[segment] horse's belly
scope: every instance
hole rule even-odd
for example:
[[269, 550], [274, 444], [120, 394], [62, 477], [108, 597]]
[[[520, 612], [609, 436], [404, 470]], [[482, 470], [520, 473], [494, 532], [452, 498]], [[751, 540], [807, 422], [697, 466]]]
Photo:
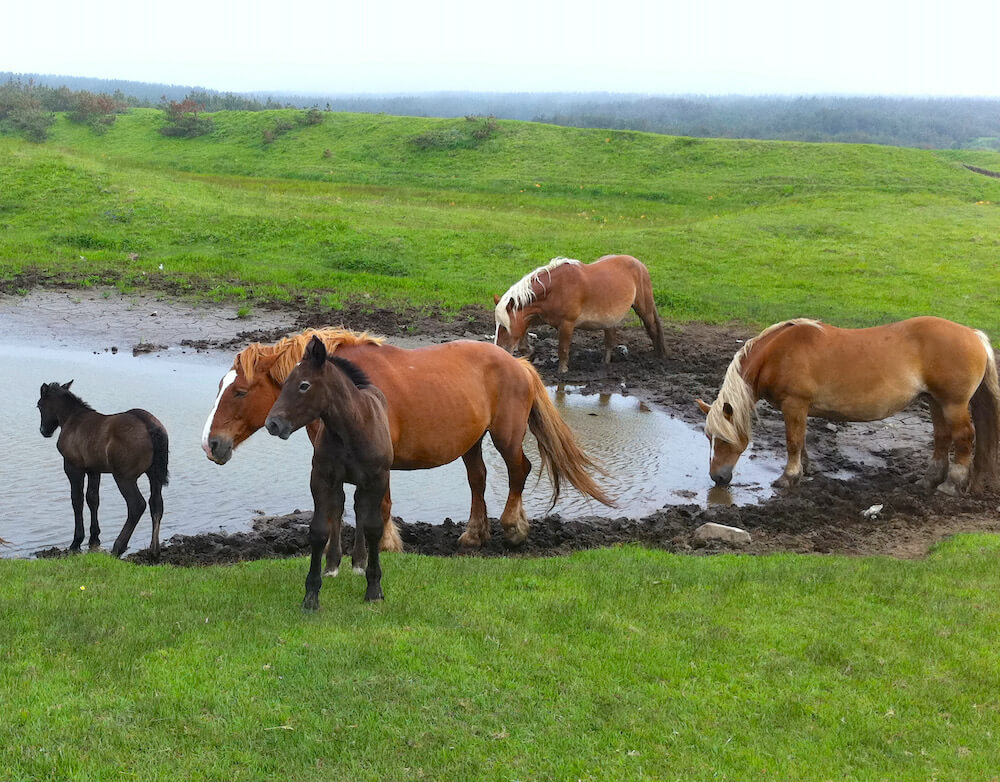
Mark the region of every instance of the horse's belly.
[[851, 389], [840, 389], [838, 393], [824, 393], [816, 396], [810, 405], [809, 415], [837, 421], [873, 421], [885, 419], [905, 408], [925, 389], [915, 383], [905, 383], [894, 387], [876, 386], [859, 390]]

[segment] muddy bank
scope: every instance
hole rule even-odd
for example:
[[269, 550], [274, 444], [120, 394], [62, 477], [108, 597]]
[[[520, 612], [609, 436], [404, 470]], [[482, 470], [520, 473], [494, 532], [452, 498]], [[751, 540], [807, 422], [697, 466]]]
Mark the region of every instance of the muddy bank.
[[[742, 550], [760, 554], [777, 551], [920, 556], [939, 538], [961, 531], [1000, 531], [1000, 496], [950, 498], [920, 493], [913, 484], [924, 469], [931, 441], [929, 414], [919, 402], [903, 413], [884, 422], [834, 425], [821, 420], [810, 420], [807, 444], [815, 473], [800, 485], [758, 505], [737, 507], [724, 504], [705, 508], [694, 505], [668, 506], [639, 520], [606, 516], [569, 519], [555, 515], [532, 521], [532, 535], [523, 546], [508, 548], [494, 520], [493, 537], [480, 551], [461, 552], [457, 542], [465, 526], [445, 518], [440, 524], [399, 522], [407, 551], [436, 555], [541, 556], [624, 543], [638, 543], [679, 552], [700, 553], [727, 550], [722, 544], [707, 546], [691, 537], [694, 529], [708, 520], [749, 529], [754, 541]], [[55, 335], [70, 321], [92, 324], [74, 336], [96, 350], [114, 346], [126, 350], [145, 344], [192, 351], [218, 349], [234, 353], [252, 341], [269, 342], [309, 326], [339, 325], [380, 334], [408, 346], [459, 338], [488, 339], [493, 335], [492, 313], [484, 307], [451, 314], [427, 310], [396, 311], [376, 308], [361, 300], [336, 311], [322, 310], [303, 300], [241, 315], [235, 305], [193, 304], [150, 293], [122, 294], [114, 290], [68, 291], [38, 290], [23, 296], [0, 296], [0, 311], [27, 325], [42, 323]], [[555, 332], [539, 328], [534, 364], [547, 382], [575, 385], [586, 393], [613, 392], [629, 394], [692, 424], [702, 420], [694, 399], [712, 399], [733, 354], [757, 330], [742, 326], [666, 325], [667, 357], [656, 360], [646, 335], [638, 326], [620, 329], [621, 346], [611, 366], [602, 364], [603, 340], [599, 334], [576, 333], [567, 375], [557, 375]], [[169, 539], [163, 549], [164, 563], [203, 564], [305, 554], [308, 513], [258, 518], [249, 533], [214, 533]], [[784, 454], [784, 433], [780, 414], [761, 404], [754, 451]], [[865, 519], [860, 512], [877, 503], [885, 506], [877, 519]], [[693, 457], [707, 482], [707, 448]], [[143, 551], [131, 556], [135, 562], [149, 561]], [[349, 550], [353, 530], [347, 528], [345, 550]], [[38, 556], [62, 553], [51, 549]]]

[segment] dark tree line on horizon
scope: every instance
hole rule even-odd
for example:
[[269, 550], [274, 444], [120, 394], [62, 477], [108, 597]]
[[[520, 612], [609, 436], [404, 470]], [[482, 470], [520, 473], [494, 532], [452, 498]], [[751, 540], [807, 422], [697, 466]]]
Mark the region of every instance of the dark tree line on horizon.
[[722, 96], [648, 96], [606, 93], [493, 93], [445, 92], [400, 96], [354, 94], [325, 96], [284, 93], [232, 93], [195, 87], [117, 80], [0, 72], [0, 83], [34, 85], [42, 97], [39, 104], [43, 110], [67, 110], [43, 105], [53, 94], [65, 97], [72, 91], [111, 97], [118, 106], [159, 106], [189, 100], [204, 107], [204, 111], [306, 108], [405, 116], [454, 117], [477, 115], [541, 122], [573, 127], [631, 130], [696, 137], [741, 138], [827, 142], [869, 143], [925, 148], [979, 148], [1000, 150], [1000, 99], [961, 98]]

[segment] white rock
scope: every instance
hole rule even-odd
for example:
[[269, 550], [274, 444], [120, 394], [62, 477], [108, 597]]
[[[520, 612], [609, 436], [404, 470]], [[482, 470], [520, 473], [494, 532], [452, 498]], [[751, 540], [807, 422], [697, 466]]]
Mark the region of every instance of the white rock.
[[750, 533], [745, 530], [735, 527], [710, 522], [702, 525], [695, 530], [694, 535], [697, 539], [708, 540], [716, 539], [726, 541], [737, 544], [749, 544], [751, 541]]
[[862, 511], [861, 514], [864, 518], [869, 519], [876, 519], [882, 510], [884, 506], [883, 504], [876, 504], [871, 506], [867, 509]]

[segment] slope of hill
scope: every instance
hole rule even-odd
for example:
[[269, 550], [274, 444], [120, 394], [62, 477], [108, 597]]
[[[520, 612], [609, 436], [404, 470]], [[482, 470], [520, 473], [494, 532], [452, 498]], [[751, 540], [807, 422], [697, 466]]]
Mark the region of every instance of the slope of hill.
[[1000, 335], [1000, 315], [994, 306], [1000, 248], [1000, 180], [969, 172], [962, 163], [1000, 170], [1000, 154], [987, 151], [935, 152], [876, 146], [692, 139], [622, 131], [582, 130], [511, 121], [441, 120], [326, 113], [319, 125], [296, 124], [297, 112], [218, 112], [213, 134], [189, 140], [160, 136], [161, 112], [135, 109], [101, 136], [60, 118], [45, 146], [0, 138], [0, 276], [29, 272], [82, 281], [111, 278], [123, 285], [149, 284], [255, 298], [315, 293], [334, 303], [349, 295], [398, 306], [487, 304], [523, 273], [559, 254], [590, 260], [611, 251], [634, 254], [650, 266], [661, 310], [668, 319], [765, 322], [806, 314], [844, 323], [868, 323], [930, 312], [980, 325]]

